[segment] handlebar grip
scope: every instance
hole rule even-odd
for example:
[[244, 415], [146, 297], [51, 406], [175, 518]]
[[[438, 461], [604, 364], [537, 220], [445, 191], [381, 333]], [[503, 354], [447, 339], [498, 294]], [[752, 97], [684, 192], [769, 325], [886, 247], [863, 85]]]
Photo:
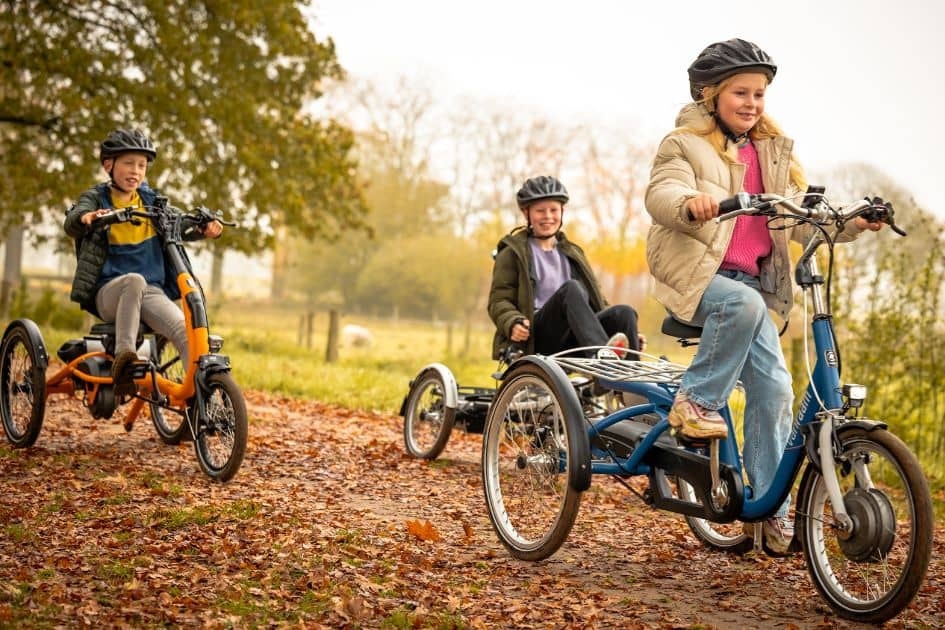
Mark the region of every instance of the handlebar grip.
[[751, 205], [751, 198], [749, 194], [745, 192], [739, 192], [734, 196], [720, 202], [719, 207], [720, 214], [722, 214], [749, 208]]
[[[719, 204], [719, 215], [717, 221], [723, 215], [737, 211], [747, 209], [751, 207], [752, 200], [750, 195], [745, 192], [739, 192], [733, 197], [722, 200]], [[687, 209], [687, 217], [690, 222], [696, 219], [690, 210]]]
[[113, 209], [105, 215], [99, 217], [93, 218], [91, 225], [99, 228], [118, 223], [125, 222], [133, 222], [135, 220], [132, 214], [135, 209], [134, 207], [119, 209]]

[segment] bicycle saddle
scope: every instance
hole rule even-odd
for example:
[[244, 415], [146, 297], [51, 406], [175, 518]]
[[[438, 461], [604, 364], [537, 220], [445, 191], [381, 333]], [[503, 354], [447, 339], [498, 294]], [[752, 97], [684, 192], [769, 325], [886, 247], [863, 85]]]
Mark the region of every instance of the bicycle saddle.
[[692, 325], [681, 322], [671, 315], [667, 315], [661, 324], [661, 333], [680, 339], [685, 339], [700, 338], [702, 331], [702, 327]]

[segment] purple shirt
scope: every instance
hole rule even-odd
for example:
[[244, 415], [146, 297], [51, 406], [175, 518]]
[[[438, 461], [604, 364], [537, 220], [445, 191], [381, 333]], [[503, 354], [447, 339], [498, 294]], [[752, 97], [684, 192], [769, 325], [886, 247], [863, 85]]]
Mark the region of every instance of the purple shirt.
[[556, 247], [547, 251], [542, 249], [535, 239], [529, 237], [528, 241], [531, 252], [537, 284], [535, 288], [535, 311], [539, 310], [558, 289], [571, 278], [570, 266], [566, 257]]

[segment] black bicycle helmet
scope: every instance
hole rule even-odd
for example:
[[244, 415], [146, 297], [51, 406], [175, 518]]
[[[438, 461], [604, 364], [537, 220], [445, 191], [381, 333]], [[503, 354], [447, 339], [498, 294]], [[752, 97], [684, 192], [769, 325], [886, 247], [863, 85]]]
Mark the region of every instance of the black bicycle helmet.
[[116, 129], [108, 134], [107, 138], [100, 144], [100, 161], [113, 158], [128, 152], [137, 152], [145, 154], [150, 162], [156, 158], [157, 152], [150, 139], [138, 130]]
[[688, 68], [690, 90], [693, 100], [698, 101], [702, 99], [702, 88], [715, 85], [732, 75], [744, 72], [760, 72], [766, 75], [769, 83], [772, 82], [778, 68], [769, 55], [756, 45], [745, 40], [737, 38], [714, 43], [705, 48]]
[[520, 209], [524, 209], [529, 205], [537, 201], [544, 199], [555, 199], [564, 204], [568, 202], [569, 198], [568, 192], [564, 185], [557, 179], [551, 176], [537, 176], [526, 180], [516, 195], [517, 202]]

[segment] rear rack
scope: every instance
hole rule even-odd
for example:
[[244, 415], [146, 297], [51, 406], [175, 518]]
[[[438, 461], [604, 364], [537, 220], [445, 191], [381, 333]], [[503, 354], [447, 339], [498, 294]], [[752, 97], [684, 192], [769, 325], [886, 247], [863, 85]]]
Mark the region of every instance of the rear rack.
[[[571, 349], [547, 356], [567, 372], [574, 372], [612, 382], [644, 382], [678, 384], [688, 367], [637, 351], [617, 348], [609, 348], [614, 353], [638, 355], [639, 360], [626, 360], [610, 358], [597, 358], [597, 350], [608, 349], [607, 346], [591, 346]], [[593, 358], [582, 356], [589, 351], [593, 354]]]

